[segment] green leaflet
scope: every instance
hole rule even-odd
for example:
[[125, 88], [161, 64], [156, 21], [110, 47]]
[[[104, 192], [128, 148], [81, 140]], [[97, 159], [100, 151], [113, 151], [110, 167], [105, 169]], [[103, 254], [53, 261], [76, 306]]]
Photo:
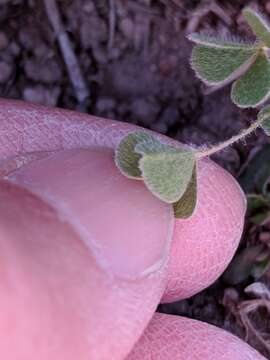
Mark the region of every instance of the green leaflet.
[[240, 107], [244, 108], [251, 107], [256, 107], [264, 102], [269, 98], [270, 94], [270, 63], [265, 53], [261, 53], [256, 60], [249, 70], [239, 79], [234, 83], [232, 88], [231, 97], [233, 102]]
[[142, 156], [135, 151], [135, 146], [140, 142], [148, 140], [149, 141], [155, 141], [154, 137], [147, 133], [142, 131], [139, 131], [128, 134], [126, 137], [124, 137], [118, 146], [115, 153], [115, 161], [116, 165], [122, 174], [128, 177], [137, 179], [142, 178], [141, 172], [139, 168], [139, 161]]
[[267, 22], [261, 14], [259, 14], [251, 9], [247, 8], [243, 10], [243, 14], [246, 20], [256, 36], [268, 47], [270, 47], [270, 27]]
[[183, 195], [175, 204], [174, 202], [174, 212], [175, 218], [180, 218], [185, 219], [191, 216], [193, 213], [195, 209], [197, 202], [197, 177], [196, 164], [193, 169], [193, 171], [191, 179], [184, 194]]
[[180, 218], [187, 218], [192, 215], [196, 205], [197, 199], [197, 185], [196, 162], [194, 153], [190, 150], [178, 148], [163, 143], [150, 134], [142, 131], [138, 131], [129, 134], [121, 141], [116, 150], [115, 157], [115, 163], [122, 174], [130, 178], [144, 180], [146, 187], [157, 197], [164, 202], [174, 204], [175, 217]]
[[269, 105], [265, 107], [259, 112], [258, 117], [259, 120], [262, 121], [262, 125], [261, 126], [264, 131], [266, 134], [266, 135], [270, 136], [270, 105]]
[[256, 50], [260, 48], [260, 44], [258, 42], [252, 43], [246, 43], [242, 41], [241, 42], [237, 39], [233, 39], [219, 38], [214, 36], [210, 36], [205, 34], [195, 33], [188, 35], [188, 39], [199, 45], [210, 47], [225, 49]]
[[195, 157], [192, 151], [183, 149], [174, 148], [164, 144], [154, 144], [150, 142], [143, 142], [145, 143], [140, 143], [135, 147], [135, 151], [143, 155], [139, 161], [139, 166], [146, 185], [151, 192], [161, 200], [168, 203], [173, 203], [178, 201], [184, 194], [190, 181], [195, 163]]
[[256, 47], [248, 48], [227, 48], [213, 47], [201, 45], [198, 45], [193, 48], [191, 59], [191, 65], [198, 77], [208, 85], [219, 85], [233, 80], [241, 75], [243, 71], [246, 71], [253, 63], [258, 50]]

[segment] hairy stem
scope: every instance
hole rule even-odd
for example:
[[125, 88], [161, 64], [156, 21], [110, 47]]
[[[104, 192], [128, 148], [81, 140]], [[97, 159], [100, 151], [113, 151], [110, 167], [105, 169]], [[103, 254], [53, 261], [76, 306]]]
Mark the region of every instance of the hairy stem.
[[238, 134], [223, 142], [219, 144], [215, 145], [203, 150], [200, 150], [196, 151], [195, 155], [197, 159], [210, 156], [220, 151], [237, 142], [243, 139], [250, 134], [257, 128], [262, 124], [263, 120], [259, 118], [251, 124], [248, 128], [243, 130]]

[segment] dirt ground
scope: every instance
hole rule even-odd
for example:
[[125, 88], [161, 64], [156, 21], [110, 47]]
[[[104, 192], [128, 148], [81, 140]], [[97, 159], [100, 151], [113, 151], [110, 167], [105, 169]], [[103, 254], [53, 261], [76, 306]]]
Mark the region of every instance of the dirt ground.
[[[228, 138], [247, 125], [256, 113], [237, 109], [230, 100], [228, 87], [209, 94], [206, 89], [195, 77], [189, 65], [191, 45], [186, 38], [186, 34], [197, 31], [207, 31], [224, 35], [231, 33], [249, 38], [253, 36], [241, 17], [241, 9], [248, 4], [270, 16], [270, 1], [159, 0], [57, 0], [59, 18], [55, 19], [56, 11], [51, 12], [48, 5], [52, 0], [0, 0], [0, 97], [22, 99], [47, 105], [79, 110], [97, 115], [133, 123], [149, 128], [189, 144], [206, 145]], [[190, 299], [159, 307], [159, 311], [187, 316], [214, 324], [240, 336], [270, 359], [270, 292], [270, 266], [255, 276], [249, 274], [236, 281], [231, 274], [225, 282], [223, 276], [213, 286]], [[252, 156], [267, 144], [267, 138], [259, 130], [256, 135], [249, 138], [246, 144], [240, 143], [215, 156], [215, 160], [237, 177], [242, 176], [249, 167]], [[270, 257], [270, 227], [267, 221], [254, 224], [248, 217], [240, 251], [259, 246], [263, 247], [265, 259]], [[74, 66], [82, 72], [74, 81], [66, 66]], [[257, 289], [248, 292], [244, 290], [256, 281], [263, 290], [263, 294]], [[63, 44], [58, 43], [63, 32], [69, 40]], [[70, 48], [74, 50], [74, 59], [67, 53]], [[61, 25], [58, 29], [52, 27], [60, 19]], [[254, 262], [255, 257], [251, 256], [248, 269]], [[252, 312], [248, 311], [251, 304], [255, 305]], [[242, 274], [240, 269], [231, 269]], [[47, 12], [44, 6], [47, 1]]]

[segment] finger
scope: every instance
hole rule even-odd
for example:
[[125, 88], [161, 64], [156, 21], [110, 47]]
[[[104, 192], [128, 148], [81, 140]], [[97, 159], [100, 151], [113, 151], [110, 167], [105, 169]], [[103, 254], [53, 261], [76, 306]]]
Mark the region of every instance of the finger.
[[140, 183], [134, 184], [119, 174], [113, 164], [111, 152], [98, 150], [73, 150], [60, 152], [52, 156], [25, 166], [0, 183], [0, 212], [1, 224], [0, 228], [2, 275], [0, 298], [0, 357], [7, 359], [85, 359], [122, 359], [129, 351], [151, 317], [164, 289], [164, 271], [172, 229], [172, 210], [154, 198]]
[[239, 244], [243, 230], [246, 207], [246, 199], [239, 185], [231, 175], [213, 162], [209, 161], [203, 161], [199, 163], [198, 180], [198, 202], [196, 210], [193, 216], [189, 219], [185, 220], [177, 219], [175, 223], [172, 247], [169, 265], [168, 281], [162, 302], [170, 302], [189, 297], [193, 295], [212, 284], [223, 272], [231, 260]]
[[[66, 150], [41, 157], [13, 172], [0, 186], [1, 219], [0, 234], [2, 281], [0, 295], [0, 357], [7, 359], [87, 359], [123, 359], [148, 323], [164, 290], [165, 284], [165, 270], [173, 224], [172, 209], [151, 195], [141, 183], [128, 180], [120, 174], [114, 165], [111, 150]], [[106, 131], [96, 119], [91, 125], [84, 117], [73, 124], [67, 119], [77, 116], [72, 113], [58, 113], [29, 106], [28, 113], [22, 104], [1, 108], [1, 150], [3, 158], [29, 151], [56, 150], [59, 143], [62, 148], [88, 147], [96, 143], [100, 128], [100, 143], [110, 142], [114, 129], [106, 136]], [[57, 125], [58, 121], [63, 126], [62, 131]], [[20, 163], [14, 161], [15, 167], [20, 167]], [[85, 138], [85, 131], [90, 137]], [[47, 124], [52, 126], [49, 130]]]
[[[13, 156], [27, 152], [36, 152], [81, 147], [88, 147], [94, 145], [99, 145], [114, 148], [124, 134], [134, 128], [132, 126], [106, 120], [99, 119], [71, 112], [59, 110], [52, 110], [27, 104], [8, 102], [1, 103], [0, 120], [0, 151], [2, 158], [7, 159]], [[139, 311], [134, 322], [140, 325], [136, 327], [133, 337], [126, 337], [128, 345], [124, 346], [126, 350], [128, 347], [145, 325], [145, 319], [149, 318], [154, 306], [147, 312], [147, 306], [145, 305], [148, 316], [143, 317], [143, 312]], [[158, 279], [157, 283], [150, 281], [149, 282], [154, 288], [158, 289], [154, 302], [148, 301], [149, 291], [142, 288], [141, 293], [146, 301], [139, 302], [140, 307], [144, 303], [152, 305], [160, 295], [162, 291], [162, 284], [164, 280]], [[19, 156], [17, 161], [8, 161], [8, 165], [4, 169], [16, 168], [27, 160], [27, 156]], [[161, 266], [160, 271], [156, 274], [162, 278], [164, 267]], [[33, 153], [30, 157], [39, 157], [40, 153]], [[197, 274], [196, 281], [200, 278], [200, 274]], [[210, 175], [213, 176], [215, 169]], [[191, 233], [195, 229], [190, 229]]]
[[219, 359], [226, 360], [267, 360], [248, 345], [236, 337], [227, 332], [208, 324], [199, 321], [181, 317], [161, 314], [156, 313], [143, 335], [133, 349], [127, 360], [149, 360], [153, 359], [158, 360], [170, 359], [179, 360], [215, 360]]

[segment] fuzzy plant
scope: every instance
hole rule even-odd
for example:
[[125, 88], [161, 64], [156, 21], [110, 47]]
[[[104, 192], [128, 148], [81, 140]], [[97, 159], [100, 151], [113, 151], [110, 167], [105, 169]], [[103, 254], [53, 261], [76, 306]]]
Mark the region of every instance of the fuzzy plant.
[[143, 180], [148, 189], [161, 200], [174, 206], [175, 218], [188, 218], [193, 214], [197, 200], [197, 175], [196, 170], [198, 160], [211, 155], [225, 148], [242, 139], [259, 127], [263, 129], [267, 135], [270, 135], [270, 106], [261, 107], [270, 97], [270, 26], [262, 15], [247, 7], [243, 12], [243, 16], [256, 36], [256, 40], [252, 43], [248, 43], [241, 40], [227, 39], [195, 33], [187, 37], [196, 44], [192, 51], [191, 64], [198, 78], [202, 80], [206, 85], [220, 88], [232, 82], [231, 98], [234, 104], [241, 108], [259, 108], [257, 119], [249, 127], [231, 138], [219, 144], [203, 149], [197, 149], [184, 146], [174, 146], [166, 144], [155, 136], [143, 131], [129, 133], [120, 143], [116, 151], [115, 162], [122, 174], [132, 179]]

